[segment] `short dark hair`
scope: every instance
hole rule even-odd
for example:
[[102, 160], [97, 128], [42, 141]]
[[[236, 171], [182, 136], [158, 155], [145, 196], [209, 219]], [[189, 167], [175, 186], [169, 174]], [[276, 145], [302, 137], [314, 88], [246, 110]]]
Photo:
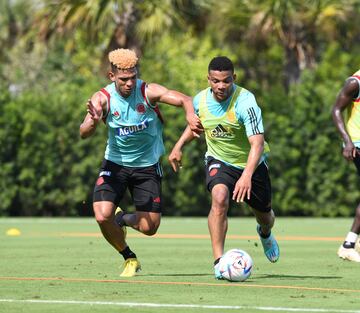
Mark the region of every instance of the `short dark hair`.
[[209, 64], [208, 69], [209, 73], [211, 70], [218, 71], [231, 71], [233, 74], [234, 70], [234, 66], [232, 62], [228, 57], [224, 56], [217, 56], [212, 59]]

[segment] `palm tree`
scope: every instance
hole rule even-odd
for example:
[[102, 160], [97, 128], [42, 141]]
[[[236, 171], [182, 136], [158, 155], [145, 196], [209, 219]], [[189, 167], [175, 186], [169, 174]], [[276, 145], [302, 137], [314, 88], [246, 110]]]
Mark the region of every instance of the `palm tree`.
[[[150, 40], [158, 35], [171, 30], [182, 29], [191, 26], [192, 23], [196, 24], [197, 17], [201, 12], [200, 8], [205, 7], [202, 0], [155, 0], [151, 1], [121, 0], [45, 0], [44, 5], [37, 15], [34, 25], [34, 29], [38, 30], [38, 38], [42, 40], [46, 41], [55, 36], [62, 36], [71, 41], [74, 33], [79, 30], [86, 33], [89, 40], [94, 43], [105, 42], [104, 56], [113, 49], [127, 47], [135, 50], [140, 55], [144, 41]], [[198, 9], [188, 10], [189, 7]]]
[[[234, 41], [245, 40], [251, 46], [259, 49], [266, 49], [271, 46], [274, 40], [282, 45], [285, 57], [284, 68], [284, 84], [287, 89], [290, 84], [299, 82], [301, 71], [307, 68], [313, 68], [316, 64], [319, 51], [324, 40], [333, 39], [343, 39], [343, 34], [340, 30], [348, 30], [355, 16], [359, 17], [359, 1], [336, 0], [267, 0], [231, 0], [221, 4], [214, 10], [216, 18], [219, 22], [223, 35], [223, 41]], [[218, 14], [222, 15], [221, 19]]]
[[5, 83], [7, 76], [3, 71], [3, 67], [10, 63], [12, 48], [23, 41], [22, 37], [30, 28], [30, 18], [31, 14], [28, 13], [33, 11], [33, 5], [28, 1], [22, 0], [14, 1], [8, 0], [0, 1], [0, 71], [0, 75]]

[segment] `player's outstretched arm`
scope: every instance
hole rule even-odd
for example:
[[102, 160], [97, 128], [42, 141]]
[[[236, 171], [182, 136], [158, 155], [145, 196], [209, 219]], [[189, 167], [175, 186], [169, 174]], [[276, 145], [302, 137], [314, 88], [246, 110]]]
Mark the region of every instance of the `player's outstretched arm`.
[[170, 90], [165, 87], [154, 83], [152, 83], [147, 86], [146, 93], [148, 98], [151, 103], [162, 102], [170, 105], [177, 106], [182, 106], [186, 113], [186, 119], [188, 124], [196, 137], [203, 132], [203, 127], [198, 116], [195, 114], [193, 105], [192, 98], [180, 92], [174, 90]]
[[191, 141], [196, 137], [193, 132], [190, 128], [191, 127], [187, 126], [183, 133], [173, 148], [170, 154], [168, 159], [172, 167], [175, 172], [182, 168], [182, 162], [181, 164], [182, 154], [182, 147], [187, 143]]
[[87, 113], [84, 120], [80, 126], [80, 135], [82, 139], [86, 138], [92, 135], [95, 131], [98, 124], [101, 120], [103, 116], [106, 109], [107, 101], [105, 97], [100, 92], [96, 92], [87, 102]]
[[343, 155], [347, 160], [352, 160], [356, 155], [356, 149], [348, 133], [343, 119], [342, 112], [348, 105], [350, 105], [354, 98], [358, 97], [359, 91], [359, 85], [357, 79], [351, 78], [346, 81], [337, 98], [332, 110], [332, 117], [335, 124], [344, 142]]
[[251, 147], [250, 150], [247, 161], [246, 166], [241, 176], [237, 182], [234, 189], [232, 199], [238, 202], [243, 202], [245, 198], [250, 199], [252, 185], [251, 180], [253, 174], [255, 170], [258, 165], [259, 161], [264, 150], [264, 138], [263, 134], [257, 134], [249, 137], [248, 138]]

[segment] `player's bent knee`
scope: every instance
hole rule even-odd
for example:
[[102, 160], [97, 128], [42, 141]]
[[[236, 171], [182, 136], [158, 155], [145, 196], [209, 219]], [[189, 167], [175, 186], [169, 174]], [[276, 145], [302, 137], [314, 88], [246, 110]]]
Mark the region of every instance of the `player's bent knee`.
[[112, 220], [111, 216], [109, 216], [102, 214], [98, 212], [95, 212], [95, 218], [98, 224], [101, 225], [111, 222], [112, 222]]
[[227, 193], [223, 193], [212, 197], [212, 202], [217, 204], [224, 205], [228, 202], [228, 195]]
[[109, 222], [109, 219], [106, 217], [102, 215], [97, 215], [95, 216], [96, 222], [100, 225], [101, 225], [105, 224]]

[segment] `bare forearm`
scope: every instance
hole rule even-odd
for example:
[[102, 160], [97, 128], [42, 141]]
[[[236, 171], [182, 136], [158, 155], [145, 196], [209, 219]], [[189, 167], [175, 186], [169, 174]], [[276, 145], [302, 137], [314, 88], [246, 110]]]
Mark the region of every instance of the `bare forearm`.
[[170, 154], [169, 155], [169, 161], [174, 171], [177, 172], [182, 166], [181, 162], [182, 156], [182, 148], [186, 143], [190, 141], [195, 137], [192, 132], [189, 126], [187, 126], [183, 133], [173, 148]]
[[263, 136], [260, 134], [249, 137], [249, 140], [251, 148], [248, 156], [247, 163], [243, 172], [241, 176], [236, 183], [235, 186], [232, 197], [232, 199], [238, 202], [242, 202], [246, 199], [250, 199], [251, 195], [252, 181], [252, 176], [258, 164], [264, 148], [264, 141]]
[[89, 120], [85, 120], [80, 126], [80, 130], [79, 128], [80, 133], [80, 137], [83, 139], [87, 138], [94, 134], [95, 130], [96, 130], [97, 124], [93, 119], [87, 119]]
[[182, 100], [182, 105], [184, 109], [187, 116], [189, 116], [195, 114], [192, 100], [190, 97], [187, 97]]
[[351, 139], [346, 129], [346, 127], [342, 117], [341, 110], [337, 108], [334, 108], [332, 112], [332, 116], [334, 123], [344, 142], [346, 143], [351, 141]]
[[183, 107], [184, 110], [187, 116], [189, 116], [195, 114], [193, 105], [192, 100], [192, 98], [181, 93], [173, 90], [170, 90], [166, 96], [163, 96], [159, 101], [164, 102], [177, 107]]
[[91, 99], [88, 99], [87, 104], [87, 113], [84, 119], [82, 124], [80, 126], [80, 135], [83, 139], [88, 137], [92, 135], [95, 131], [98, 123], [100, 122], [104, 115], [107, 102], [106, 98], [102, 96], [100, 92], [98, 92], [93, 95]]
[[183, 146], [187, 144], [187, 143], [192, 141], [195, 137], [189, 126], [187, 126], [183, 133], [175, 145], [175, 147], [181, 150]]
[[248, 157], [246, 166], [243, 173], [246, 175], [248, 175], [252, 176], [252, 175], [257, 167], [260, 159], [262, 155], [264, 148], [264, 144], [263, 142], [261, 143], [255, 143], [251, 145], [251, 148]]

